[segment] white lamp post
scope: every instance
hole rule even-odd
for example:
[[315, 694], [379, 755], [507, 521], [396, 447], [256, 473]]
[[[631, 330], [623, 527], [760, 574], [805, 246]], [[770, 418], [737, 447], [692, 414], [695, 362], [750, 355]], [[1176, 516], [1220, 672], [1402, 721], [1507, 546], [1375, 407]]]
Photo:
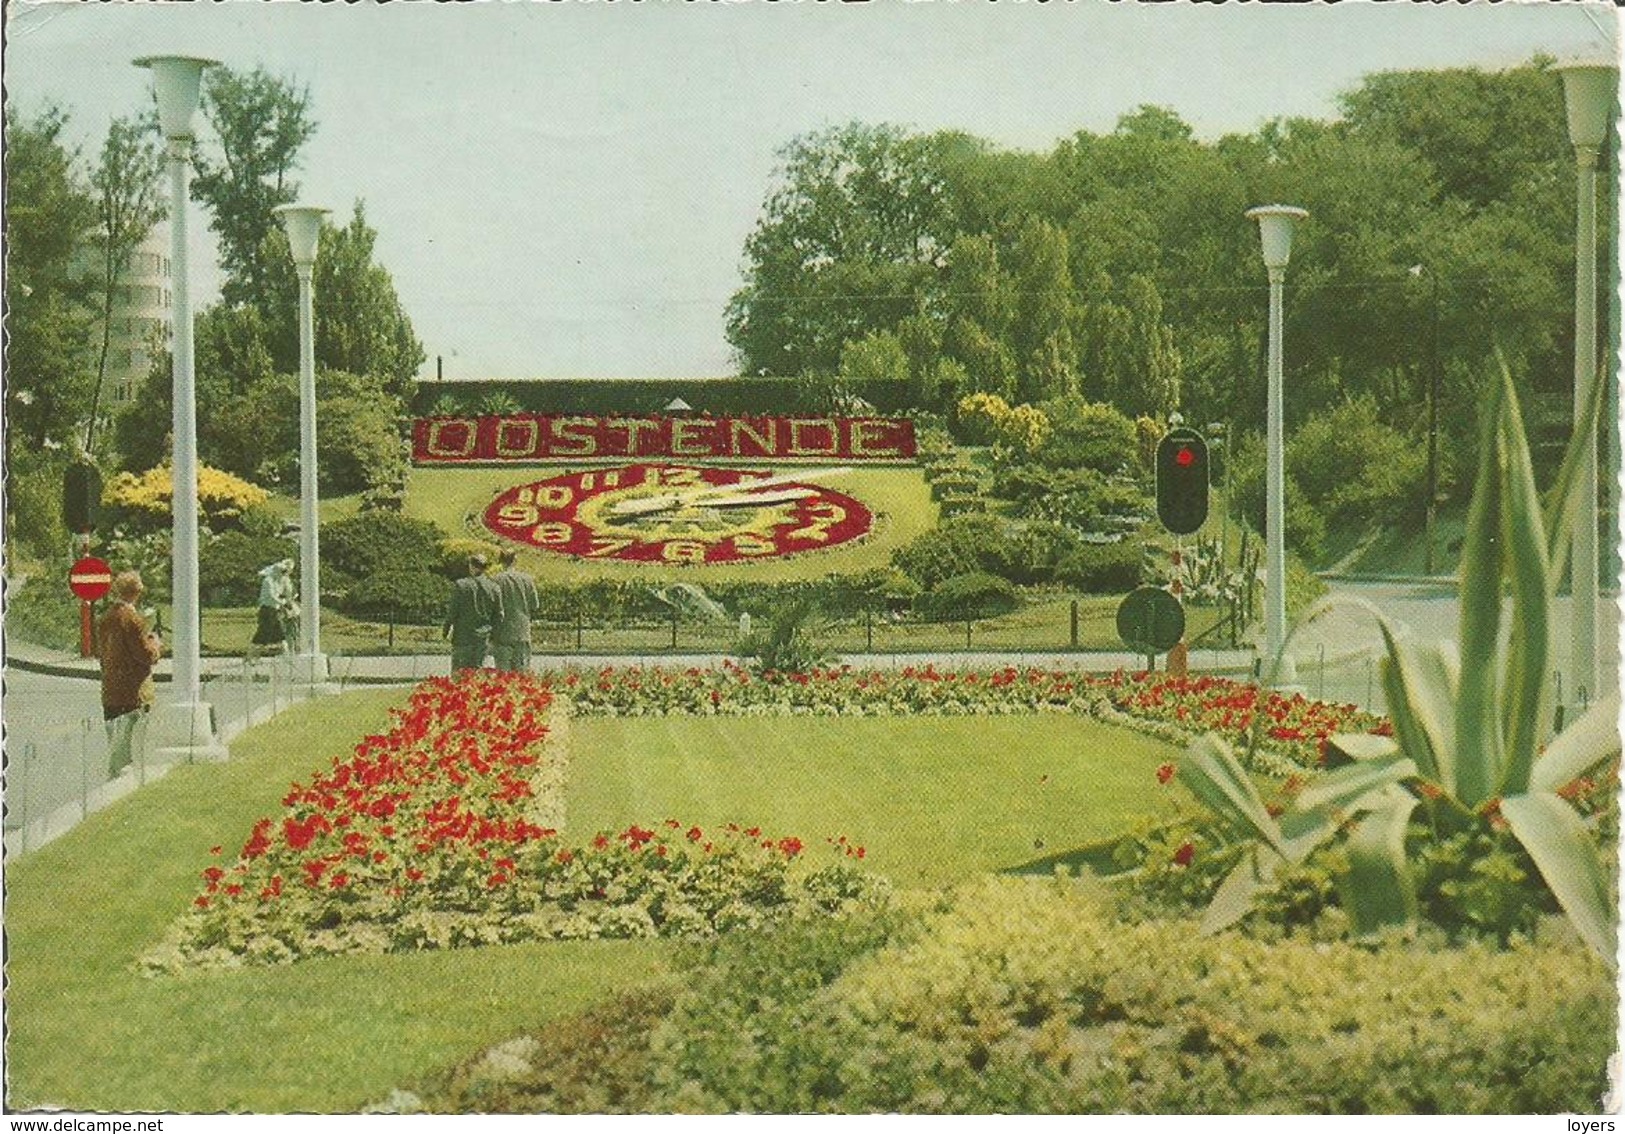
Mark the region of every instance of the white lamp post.
[[193, 116], [197, 108], [203, 71], [216, 61], [194, 57], [160, 56], [134, 60], [152, 72], [161, 129], [167, 141], [171, 194], [173, 448], [172, 463], [173, 548], [172, 553], [172, 682], [169, 702], [158, 709], [151, 726], [152, 760], [163, 764], [226, 758], [226, 749], [215, 737], [211, 707], [201, 699], [199, 648], [198, 513], [195, 389], [193, 362], [193, 328], [188, 284], [186, 215]]
[[316, 686], [326, 682], [327, 662], [320, 648], [320, 632], [317, 459], [313, 313], [313, 269], [317, 253], [321, 223], [330, 210], [313, 206], [285, 205], [272, 210], [281, 218], [286, 230], [298, 278], [299, 293], [301, 469], [301, 625], [299, 654], [295, 661], [295, 682]]
[[1272, 685], [1290, 684], [1295, 678], [1295, 666], [1282, 652], [1286, 634], [1284, 510], [1284, 475], [1282, 313], [1285, 269], [1289, 263], [1294, 226], [1309, 215], [1303, 208], [1281, 205], [1268, 205], [1249, 209], [1245, 215], [1258, 221], [1270, 289], [1269, 302], [1266, 516], [1265, 636], [1261, 672], [1270, 681], [1270, 665], [1274, 665]]
[[[1597, 215], [1599, 158], [1617, 102], [1618, 70], [1611, 64], [1576, 64], [1557, 68], [1563, 80], [1569, 131], [1577, 162], [1577, 209], [1575, 318], [1574, 408], [1576, 428], [1599, 382], [1597, 332]], [[1597, 636], [1599, 595], [1598, 576], [1598, 460], [1595, 428], [1584, 435], [1579, 469], [1580, 497], [1571, 543], [1571, 633], [1570, 678], [1565, 692], [1572, 708], [1598, 697], [1600, 675]]]

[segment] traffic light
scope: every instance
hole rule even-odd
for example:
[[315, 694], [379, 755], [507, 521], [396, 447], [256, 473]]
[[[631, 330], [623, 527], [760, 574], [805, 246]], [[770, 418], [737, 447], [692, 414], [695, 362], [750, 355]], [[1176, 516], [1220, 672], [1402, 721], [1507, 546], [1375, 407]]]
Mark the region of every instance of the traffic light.
[[1180, 428], [1169, 431], [1159, 443], [1156, 456], [1156, 502], [1158, 518], [1171, 533], [1179, 535], [1192, 534], [1202, 526], [1208, 511], [1209, 466], [1207, 445], [1202, 436], [1192, 429]]
[[67, 468], [64, 481], [63, 510], [65, 524], [71, 532], [83, 534], [92, 531], [96, 526], [100, 510], [101, 488], [101, 478], [95, 466], [84, 462], [76, 462]]

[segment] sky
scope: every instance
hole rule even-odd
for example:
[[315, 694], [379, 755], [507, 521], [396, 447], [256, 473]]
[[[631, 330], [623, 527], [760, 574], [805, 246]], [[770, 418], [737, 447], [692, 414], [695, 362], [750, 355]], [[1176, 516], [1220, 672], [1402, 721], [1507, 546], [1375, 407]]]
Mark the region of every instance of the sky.
[[[920, 130], [959, 129], [1008, 148], [1042, 151], [1078, 131], [1108, 132], [1120, 116], [1146, 103], [1172, 108], [1205, 139], [1252, 130], [1274, 117], [1336, 117], [1338, 97], [1371, 71], [1452, 66], [1507, 67], [1543, 52], [1561, 59], [1617, 60], [1618, 18], [1606, 3], [1212, 5], [970, 0], [873, 0], [857, 3], [744, 0], [496, 0], [335, 4], [233, 0], [205, 4], [15, 0], [5, 5], [4, 85], [11, 104], [26, 117], [52, 103], [65, 110], [88, 163], [112, 119], [145, 106], [151, 79], [130, 61], [148, 54], [205, 55], [241, 71], [260, 66], [307, 89], [317, 130], [298, 169], [301, 202], [326, 206], [343, 222], [360, 200], [378, 237], [374, 257], [387, 268], [428, 355], [423, 374], [461, 378], [702, 377], [734, 374], [723, 309], [742, 282], [743, 246], [774, 183], [779, 150], [798, 135], [855, 120]], [[193, 206], [189, 260], [195, 309], [218, 298], [219, 274], [205, 213]]]

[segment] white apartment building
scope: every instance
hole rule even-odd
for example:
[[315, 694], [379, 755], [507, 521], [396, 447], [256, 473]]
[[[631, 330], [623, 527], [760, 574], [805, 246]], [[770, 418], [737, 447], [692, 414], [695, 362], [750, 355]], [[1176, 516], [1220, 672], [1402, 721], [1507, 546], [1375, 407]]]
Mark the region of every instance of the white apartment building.
[[[168, 345], [170, 333], [170, 244], [166, 225], [157, 225], [133, 254], [129, 266], [114, 286], [106, 380], [103, 392], [105, 403], [115, 406], [131, 400], [150, 369], [154, 356]], [[93, 245], [86, 245], [75, 255], [75, 273], [99, 281], [104, 267], [99, 249]], [[98, 318], [93, 332], [95, 349], [100, 347], [101, 326]]]

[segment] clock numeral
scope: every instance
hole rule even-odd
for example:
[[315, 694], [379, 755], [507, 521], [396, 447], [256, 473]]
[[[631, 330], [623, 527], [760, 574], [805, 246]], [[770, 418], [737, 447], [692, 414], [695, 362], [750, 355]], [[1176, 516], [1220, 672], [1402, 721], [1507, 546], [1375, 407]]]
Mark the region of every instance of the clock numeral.
[[647, 482], [656, 487], [691, 487], [701, 483], [699, 469], [689, 467], [651, 467], [648, 471]]
[[499, 523], [506, 526], [521, 527], [535, 523], [539, 517], [538, 511], [531, 503], [522, 502], [506, 505], [498, 511], [497, 519]]
[[759, 536], [751, 534], [741, 534], [734, 537], [733, 546], [736, 553], [743, 556], [762, 556], [775, 554], [777, 546], [771, 541]]
[[662, 557], [666, 562], [687, 563], [701, 563], [705, 562], [706, 544], [691, 540], [673, 540], [663, 544]]
[[616, 469], [601, 473], [589, 471], [581, 474], [578, 479], [578, 487], [585, 492], [592, 491], [601, 483], [604, 488], [608, 489], [617, 487], [621, 485], [622, 470]]
[[542, 510], [558, 510], [568, 506], [574, 501], [574, 492], [568, 485], [542, 485], [537, 487], [536, 496], [536, 503]]
[[554, 546], [568, 544], [575, 534], [571, 524], [559, 521], [550, 521], [538, 524], [532, 531], [530, 538], [532, 542], [545, 546]]
[[630, 538], [603, 536], [594, 536], [586, 555], [590, 557], [599, 557], [614, 554], [632, 545], [634, 541]]
[[814, 514], [807, 525], [788, 534], [790, 539], [807, 539], [816, 542], [827, 542], [829, 529], [846, 518], [847, 513], [845, 507], [825, 501], [814, 506], [811, 510]]

